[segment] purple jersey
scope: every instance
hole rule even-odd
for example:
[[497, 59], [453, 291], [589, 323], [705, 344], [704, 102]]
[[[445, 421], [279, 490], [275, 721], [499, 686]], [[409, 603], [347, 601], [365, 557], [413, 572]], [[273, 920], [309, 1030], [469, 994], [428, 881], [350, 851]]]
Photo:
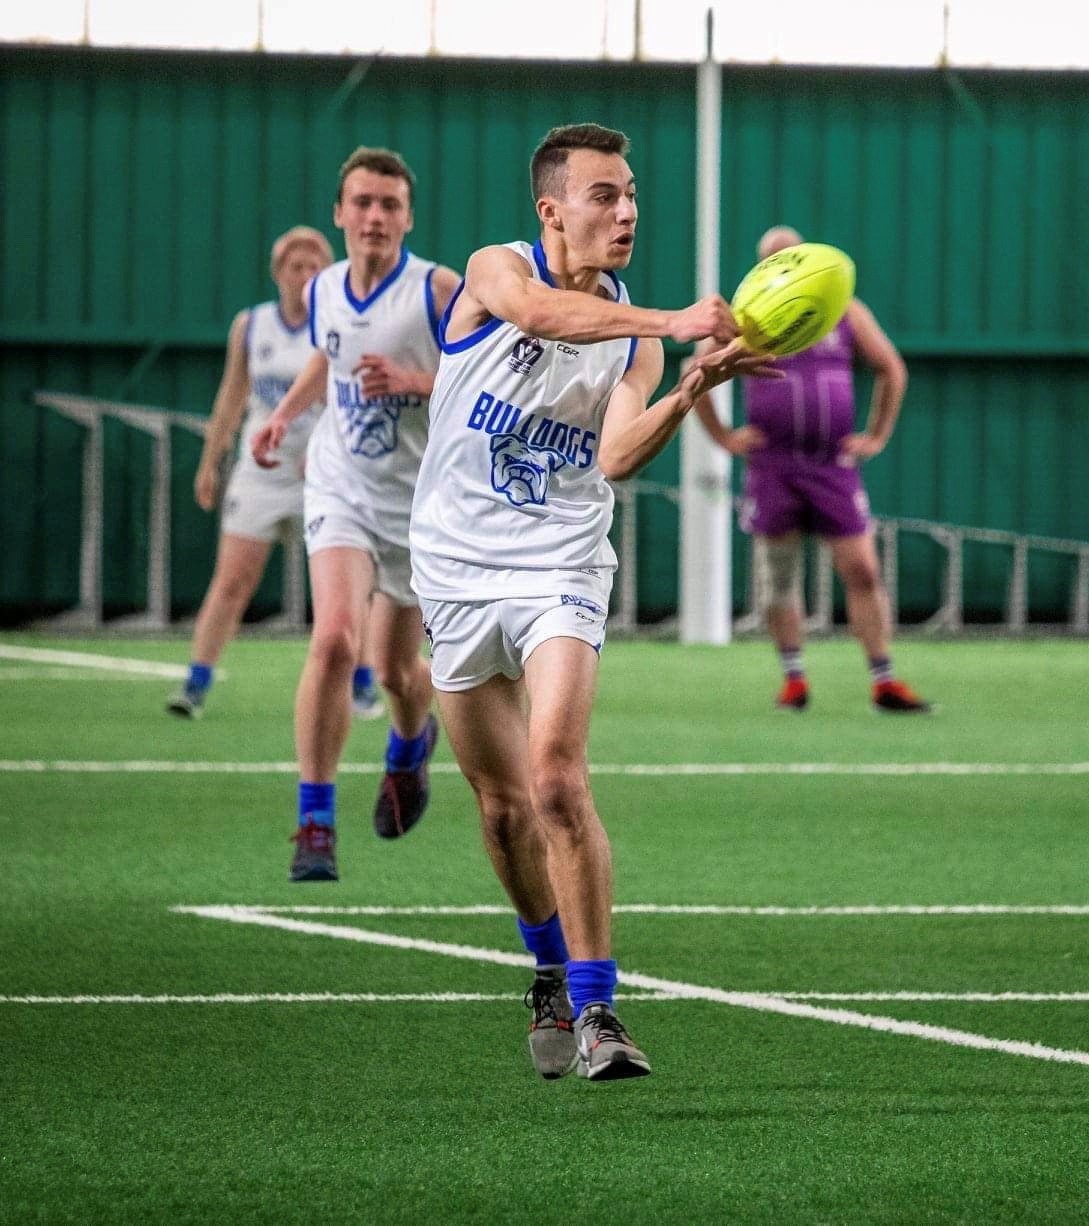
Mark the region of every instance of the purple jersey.
[[780, 380], [745, 379], [746, 420], [766, 434], [768, 445], [749, 454], [749, 462], [780, 461], [786, 456], [803, 457], [825, 463], [836, 460], [839, 440], [855, 430], [855, 406], [853, 380], [854, 332], [846, 316], [824, 339], [802, 353], [778, 359], [774, 365], [787, 376]]

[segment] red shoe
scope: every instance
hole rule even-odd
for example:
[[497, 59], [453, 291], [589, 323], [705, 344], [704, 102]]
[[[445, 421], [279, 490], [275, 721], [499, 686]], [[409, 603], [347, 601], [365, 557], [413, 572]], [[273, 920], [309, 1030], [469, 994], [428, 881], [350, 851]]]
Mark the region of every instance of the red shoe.
[[794, 710], [801, 711], [806, 709], [809, 699], [807, 679], [803, 678], [786, 678], [776, 701], [778, 710]]
[[897, 680], [874, 683], [872, 703], [876, 710], [885, 712], [931, 714], [931, 704], [920, 698], [905, 682]]

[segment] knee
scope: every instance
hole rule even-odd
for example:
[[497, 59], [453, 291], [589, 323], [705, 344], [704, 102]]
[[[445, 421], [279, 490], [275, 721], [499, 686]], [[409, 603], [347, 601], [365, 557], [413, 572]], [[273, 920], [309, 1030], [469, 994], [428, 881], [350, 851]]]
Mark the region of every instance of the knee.
[[231, 574], [217, 574], [215, 581], [215, 588], [220, 600], [229, 606], [243, 611], [248, 604], [256, 588], [258, 580], [249, 574]]
[[569, 838], [580, 838], [593, 812], [584, 762], [560, 751], [553, 751], [544, 755], [534, 764], [532, 772], [532, 798], [535, 811], [547, 831], [560, 833]]
[[506, 848], [519, 843], [526, 835], [534, 830], [534, 818], [528, 793], [515, 788], [508, 788], [491, 784], [485, 785], [473, 784], [481, 819], [483, 835], [486, 843]]
[[417, 685], [421, 670], [426, 670], [426, 666], [421, 657], [415, 656], [409, 661], [378, 658], [375, 663], [375, 674], [379, 683], [387, 693], [399, 698], [407, 697]]
[[881, 587], [881, 580], [875, 562], [865, 559], [853, 559], [841, 567], [839, 573], [845, 587], [849, 593], [859, 595], [869, 595], [878, 592]]
[[323, 666], [330, 669], [349, 670], [353, 667], [358, 653], [358, 630], [347, 622], [340, 620], [315, 626], [311, 640], [310, 652]]
[[760, 539], [755, 543], [757, 598], [758, 608], [800, 608], [804, 562], [801, 539], [791, 539], [783, 541]]

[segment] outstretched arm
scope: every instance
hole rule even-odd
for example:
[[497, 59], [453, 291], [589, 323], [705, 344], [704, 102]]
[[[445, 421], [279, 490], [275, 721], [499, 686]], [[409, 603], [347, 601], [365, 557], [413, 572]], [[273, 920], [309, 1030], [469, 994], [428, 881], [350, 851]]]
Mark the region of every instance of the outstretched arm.
[[724, 345], [738, 333], [729, 305], [719, 295], [711, 295], [681, 311], [670, 311], [642, 308], [610, 301], [591, 293], [551, 288], [533, 277], [525, 260], [509, 248], [494, 246], [478, 250], [468, 261], [465, 290], [454, 311], [461, 336], [494, 317], [514, 324], [528, 336], [574, 343], [591, 343], [634, 336], [654, 338], [669, 337], [682, 343], [711, 336]]
[[774, 359], [753, 352], [738, 338], [727, 346], [695, 358], [674, 387], [651, 407], [646, 408], [660, 381], [664, 362], [661, 343], [655, 340], [640, 340], [633, 364], [613, 393], [606, 410], [598, 461], [605, 476], [611, 480], [623, 480], [633, 475], [664, 449], [696, 402], [714, 387], [737, 374], [747, 374], [759, 377], [782, 377], [773, 367]]
[[213, 510], [219, 493], [219, 465], [224, 455], [232, 446], [244, 413], [250, 389], [245, 341], [250, 312], [241, 310], [236, 316], [230, 328], [224, 370], [207, 427], [200, 461], [194, 484], [195, 501], [205, 511]]

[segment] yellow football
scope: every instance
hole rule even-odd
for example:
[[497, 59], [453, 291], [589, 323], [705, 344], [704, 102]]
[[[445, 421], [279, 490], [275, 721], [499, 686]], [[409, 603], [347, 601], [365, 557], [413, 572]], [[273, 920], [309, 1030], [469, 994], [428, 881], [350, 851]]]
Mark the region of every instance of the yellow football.
[[784, 249], [761, 261], [743, 278], [736, 291], [731, 305], [743, 338], [754, 349], [779, 356], [797, 353], [813, 345], [833, 329], [845, 313], [854, 291], [856, 265], [844, 252], [830, 245], [806, 242]]

